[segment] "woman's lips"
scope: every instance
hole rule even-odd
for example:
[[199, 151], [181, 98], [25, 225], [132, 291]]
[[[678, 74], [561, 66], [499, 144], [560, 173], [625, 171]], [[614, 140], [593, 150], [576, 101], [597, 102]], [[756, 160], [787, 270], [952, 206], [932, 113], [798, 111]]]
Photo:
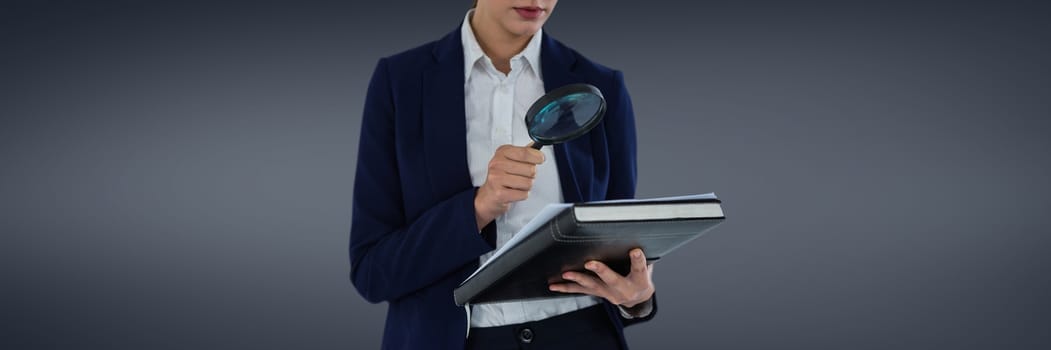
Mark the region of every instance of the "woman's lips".
[[543, 13], [543, 9], [536, 7], [515, 7], [514, 10], [523, 18], [529, 20], [534, 20], [539, 18]]

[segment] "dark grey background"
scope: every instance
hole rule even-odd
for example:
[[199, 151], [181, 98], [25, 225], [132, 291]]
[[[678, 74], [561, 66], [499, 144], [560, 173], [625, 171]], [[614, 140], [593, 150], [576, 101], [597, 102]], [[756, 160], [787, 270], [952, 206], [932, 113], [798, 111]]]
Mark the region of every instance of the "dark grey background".
[[[559, 4], [546, 30], [588, 56], [625, 72], [639, 120], [639, 197], [715, 191], [725, 200], [729, 222], [657, 265], [655, 278], [662, 308], [656, 320], [627, 330], [631, 345], [644, 349], [850, 348], [855, 349], [1045, 349], [1051, 346], [1051, 240], [1046, 218], [1051, 207], [1051, 71], [1051, 8], [1046, 1], [927, 2], [845, 1], [566, 1]], [[204, 2], [4, 1], [0, 13], [0, 348], [213, 349], [365, 349], [378, 347], [386, 305], [368, 305], [350, 288], [346, 251], [360, 112], [369, 74], [378, 58], [430, 41], [457, 27], [470, 1]]]

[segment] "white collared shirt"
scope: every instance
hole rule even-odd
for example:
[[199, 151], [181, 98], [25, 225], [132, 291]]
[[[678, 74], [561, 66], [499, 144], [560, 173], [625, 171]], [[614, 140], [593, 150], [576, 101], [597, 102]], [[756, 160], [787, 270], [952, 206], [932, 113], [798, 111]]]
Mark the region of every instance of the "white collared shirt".
[[[482, 186], [486, 180], [488, 164], [498, 147], [505, 144], [524, 146], [531, 142], [524, 120], [525, 114], [533, 102], [543, 95], [545, 91], [540, 68], [541, 30], [535, 34], [522, 52], [511, 58], [511, 71], [506, 75], [498, 71], [479, 45], [469, 22], [474, 10], [469, 10], [461, 27], [461, 36], [465, 60], [465, 101], [468, 163], [473, 186]], [[599, 304], [599, 299], [591, 296], [568, 296], [556, 298], [473, 305], [470, 320], [471, 327], [492, 327], [540, 320]], [[561, 186], [552, 146], [541, 149], [545, 156], [545, 162], [537, 166], [537, 173], [528, 199], [512, 204], [506, 213], [496, 218], [497, 236], [497, 249], [505, 243], [546, 205], [563, 201]], [[480, 257], [481, 264], [491, 257], [491, 252]]]

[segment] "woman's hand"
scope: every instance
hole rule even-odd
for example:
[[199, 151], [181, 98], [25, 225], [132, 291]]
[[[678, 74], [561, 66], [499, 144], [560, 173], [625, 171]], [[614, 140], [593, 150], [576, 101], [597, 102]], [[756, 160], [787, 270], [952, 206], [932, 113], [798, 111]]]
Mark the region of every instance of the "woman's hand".
[[497, 149], [488, 166], [486, 181], [478, 190], [474, 201], [475, 211], [479, 231], [509, 209], [510, 203], [527, 199], [537, 172], [536, 166], [545, 160], [543, 153], [530, 147], [520, 147], [509, 145], [502, 145]]
[[565, 272], [562, 277], [573, 282], [551, 284], [548, 288], [552, 291], [567, 293], [581, 293], [601, 297], [616, 305], [629, 308], [650, 300], [655, 290], [652, 281], [652, 266], [647, 264], [645, 256], [641, 249], [636, 248], [630, 252], [631, 270], [627, 276], [622, 276], [600, 261], [590, 261], [585, 264], [586, 268], [599, 276], [576, 272]]

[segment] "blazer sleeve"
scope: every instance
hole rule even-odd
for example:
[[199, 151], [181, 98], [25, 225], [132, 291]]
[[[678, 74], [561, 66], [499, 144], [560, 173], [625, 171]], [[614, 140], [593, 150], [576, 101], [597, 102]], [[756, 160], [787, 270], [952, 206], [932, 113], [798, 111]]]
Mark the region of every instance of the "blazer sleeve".
[[[637, 178], [637, 143], [635, 120], [632, 103], [621, 71], [614, 71], [613, 76], [614, 89], [615, 93], [609, 98], [611, 103], [604, 119], [604, 126], [607, 140], [613, 140], [607, 144], [610, 162], [610, 177], [606, 199], [630, 199], [635, 197]], [[621, 317], [624, 326], [628, 326], [651, 320], [657, 313], [657, 297], [655, 293], [651, 300], [652, 308], [649, 314], [638, 318], [627, 318]]]
[[363, 116], [353, 194], [353, 203], [349, 253], [351, 261], [351, 280], [358, 292], [368, 301], [374, 303], [398, 299], [439, 281], [494, 248], [486, 242], [477, 229], [474, 208], [474, 199], [477, 188], [468, 188], [432, 206], [410, 222], [406, 217], [402, 187], [399, 179], [410, 174], [400, 173], [396, 150], [395, 116], [396, 106], [387, 63], [384, 58], [378, 64], [369, 84]]

